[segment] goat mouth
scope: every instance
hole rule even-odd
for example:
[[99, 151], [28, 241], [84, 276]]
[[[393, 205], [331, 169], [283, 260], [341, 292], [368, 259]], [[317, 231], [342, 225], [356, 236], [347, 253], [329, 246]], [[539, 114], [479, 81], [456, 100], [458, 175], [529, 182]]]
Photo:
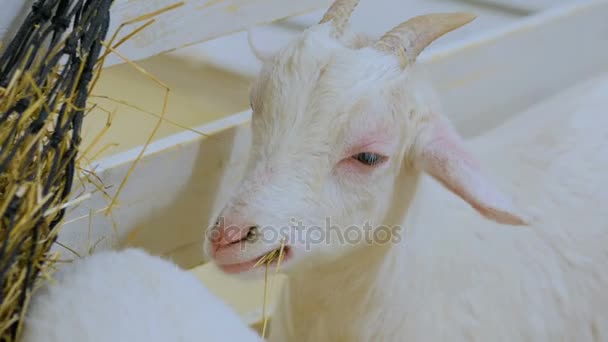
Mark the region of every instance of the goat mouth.
[[[237, 274], [253, 270], [255, 268], [261, 268], [266, 266], [264, 265], [275, 267], [278, 265], [279, 259], [279, 254], [282, 247], [278, 247], [255, 258], [248, 261], [238, 263], [226, 264], [218, 264], [218, 266], [223, 272], [231, 274]], [[289, 246], [284, 246], [281, 259], [281, 264], [283, 264], [291, 258], [292, 252]], [[277, 256], [271, 260], [265, 262], [261, 262], [270, 254], [274, 254]]]

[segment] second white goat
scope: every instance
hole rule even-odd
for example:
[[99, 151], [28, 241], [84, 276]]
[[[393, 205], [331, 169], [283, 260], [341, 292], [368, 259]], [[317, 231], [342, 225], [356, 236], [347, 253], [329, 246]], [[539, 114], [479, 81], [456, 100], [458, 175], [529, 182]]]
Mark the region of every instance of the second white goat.
[[22, 342], [103, 342], [114, 341], [137, 342], [169, 341], [182, 342], [218, 342], [222, 341], [255, 342], [263, 340], [242, 321], [236, 313], [212, 293], [192, 274], [178, 268], [175, 264], [137, 249], [123, 251], [108, 251], [100, 252], [69, 265], [63, 265], [54, 276], [54, 280], [46, 283], [40, 291], [35, 293], [26, 317]]

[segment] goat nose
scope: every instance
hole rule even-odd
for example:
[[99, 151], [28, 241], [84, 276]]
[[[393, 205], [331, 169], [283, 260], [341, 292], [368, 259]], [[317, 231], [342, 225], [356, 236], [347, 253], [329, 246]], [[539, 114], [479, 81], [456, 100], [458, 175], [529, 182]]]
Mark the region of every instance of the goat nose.
[[216, 250], [222, 247], [237, 243], [243, 241], [254, 242], [258, 235], [258, 227], [254, 225], [240, 224], [224, 219], [218, 219], [214, 228], [210, 240]]

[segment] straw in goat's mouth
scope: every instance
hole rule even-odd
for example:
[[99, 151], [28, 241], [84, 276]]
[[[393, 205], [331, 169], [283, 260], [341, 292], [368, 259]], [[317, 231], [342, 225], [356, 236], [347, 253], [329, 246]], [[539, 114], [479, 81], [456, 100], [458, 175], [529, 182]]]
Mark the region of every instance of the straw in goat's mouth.
[[281, 247], [278, 248], [271, 251], [260, 257], [256, 263], [253, 267], [255, 268], [261, 266], [259, 265], [264, 265], [268, 266], [274, 262], [275, 260], [279, 259], [278, 264], [283, 256], [285, 249], [284, 243], [282, 243]]
[[[267, 311], [268, 293], [272, 291], [275, 279], [278, 274], [281, 262], [284, 256], [285, 248], [285, 242], [282, 240], [280, 248], [271, 251], [260, 258], [256, 263], [253, 268], [258, 267], [261, 265], [265, 265], [265, 278], [263, 304], [263, 319], [262, 338], [265, 338], [266, 334], [267, 325], [268, 319]], [[275, 273], [270, 284], [270, 290], [268, 287], [268, 267], [277, 259], [276, 269], [275, 267]]]

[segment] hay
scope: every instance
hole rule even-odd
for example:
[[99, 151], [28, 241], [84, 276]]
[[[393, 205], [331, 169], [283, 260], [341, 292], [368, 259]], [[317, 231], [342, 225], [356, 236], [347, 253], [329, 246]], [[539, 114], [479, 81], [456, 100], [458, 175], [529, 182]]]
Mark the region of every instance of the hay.
[[[268, 294], [272, 292], [274, 285], [275, 280], [278, 275], [280, 268], [281, 263], [284, 255], [285, 241], [282, 241], [280, 248], [272, 251], [263, 256], [258, 260], [254, 266], [254, 268], [264, 265], [265, 266], [264, 287], [263, 300], [262, 315], [263, 319], [262, 332], [262, 338], [266, 338], [266, 334], [268, 322], [269, 315], [268, 314]], [[268, 270], [270, 266], [276, 259], [277, 261], [275, 271], [272, 279], [269, 284], [268, 279]]]
[[65, 214], [76, 168], [76, 157], [80, 143], [80, 132], [85, 113], [89, 86], [108, 28], [111, 0], [68, 1], [62, 0], [41, 0], [34, 4], [31, 11], [14, 37], [6, 46], [0, 58], [0, 232], [2, 242], [0, 249], [0, 341], [13, 341], [17, 339], [31, 293], [39, 284], [38, 275], [48, 279], [55, 256], [48, 253], [55, 240], [57, 226]]
[[[22, 323], [32, 292], [41, 285], [42, 280], [49, 281], [56, 262], [65, 262], [50, 254], [50, 248], [55, 243], [58, 228], [65, 215], [66, 209], [90, 198], [91, 192], [73, 196], [72, 185], [75, 177], [83, 177], [108, 196], [100, 179], [91, 171], [83, 170], [79, 164], [87, 153], [80, 153], [81, 129], [84, 118], [91, 109], [86, 107], [88, 98], [101, 72], [105, 59], [109, 53], [118, 54], [116, 48], [154, 22], [153, 17], [184, 4], [180, 2], [121, 24], [109, 43], [103, 43], [109, 27], [111, 0], [38, 0], [14, 37], [0, 55], [0, 282], [0, 341], [18, 341]], [[142, 21], [147, 22], [114, 43], [122, 27]], [[84, 151], [89, 152], [110, 127], [113, 114], [109, 112], [108, 123]], [[111, 201], [110, 209], [115, 203], [128, 175]], [[158, 125], [164, 120], [164, 107]], [[165, 108], [169, 91], [166, 86]], [[137, 64], [125, 59], [136, 68]], [[165, 85], [146, 73], [159, 84]], [[104, 46], [107, 50], [101, 55]]]
[[128, 169], [126, 177], [124, 177], [111, 201], [110, 205], [106, 211], [106, 215], [111, 215], [113, 209], [117, 204], [118, 199], [126, 183], [143, 156], [146, 150], [152, 141], [158, 130], [165, 119], [170, 92], [170, 87], [140, 66], [117, 52], [114, 47], [104, 44], [108, 50], [114, 53], [124, 61], [160, 86], [164, 89], [164, 94], [161, 114], [147, 140], [135, 160]]

